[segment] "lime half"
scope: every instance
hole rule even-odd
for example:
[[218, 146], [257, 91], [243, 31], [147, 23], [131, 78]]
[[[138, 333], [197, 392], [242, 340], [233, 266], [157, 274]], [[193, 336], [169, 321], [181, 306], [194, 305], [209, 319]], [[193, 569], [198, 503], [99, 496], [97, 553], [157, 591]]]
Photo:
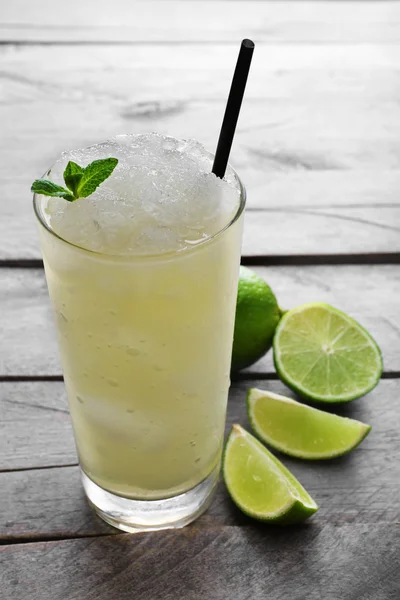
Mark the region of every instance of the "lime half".
[[235, 503], [243, 512], [252, 517], [260, 520], [280, 524], [290, 524], [304, 521], [318, 510], [318, 506], [301, 485], [285, 466], [256, 439], [239, 425], [233, 425], [225, 449], [223, 461], [223, 476], [229, 493]]
[[371, 430], [370, 426], [359, 421], [334, 415], [305, 405], [283, 396], [258, 389], [250, 389], [247, 398], [248, 413], [251, 426], [260, 439], [274, 448], [288, 455], [305, 459], [327, 459], [343, 455], [349, 452], [361, 443]]
[[275, 367], [279, 376], [288, 386], [306, 399], [323, 402], [348, 402], [365, 394], [375, 387], [379, 380], [383, 369], [381, 352], [376, 343], [366, 330], [346, 314], [326, 304], [320, 303], [310, 303], [291, 310], [284, 315], [277, 328], [273, 342]]

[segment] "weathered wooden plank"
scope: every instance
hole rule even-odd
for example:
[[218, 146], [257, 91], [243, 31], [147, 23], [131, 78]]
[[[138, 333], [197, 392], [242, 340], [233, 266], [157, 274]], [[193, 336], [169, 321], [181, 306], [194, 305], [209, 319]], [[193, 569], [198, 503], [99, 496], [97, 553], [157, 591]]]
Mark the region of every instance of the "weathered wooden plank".
[[[159, 42], [206, 41], [210, 42], [235, 41], [243, 37], [255, 37], [259, 42], [304, 41], [364, 42], [369, 41], [390, 42], [400, 40], [400, 12], [397, 2], [283, 2], [262, 2], [258, 1], [234, 2], [215, 1], [211, 2], [155, 1], [138, 1], [118, 0], [111, 5], [105, 0], [90, 0], [82, 4], [77, 0], [70, 1], [68, 5], [58, 4], [56, 10], [49, 10], [45, 0], [37, 0], [30, 11], [24, 0], [14, 0], [3, 7], [0, 30], [0, 41], [57, 42], [132, 42]], [[79, 23], [75, 20], [79, 13]]]
[[[0, 496], [4, 502], [0, 510], [1, 518], [1, 525], [0, 542], [5, 543], [20, 540], [30, 540], [52, 538], [65, 538], [112, 534], [118, 531], [102, 521], [89, 506], [85, 499], [80, 477], [79, 467], [72, 467], [54, 468], [0, 473]], [[70, 439], [73, 434], [70, 430]]]
[[398, 206], [400, 202], [398, 191], [400, 187], [400, 170], [371, 169], [370, 171], [356, 169], [352, 170], [314, 170], [301, 167], [299, 163], [289, 168], [287, 156], [287, 166], [282, 162], [280, 172], [278, 163], [274, 169], [265, 159], [264, 167], [259, 164], [244, 166], [241, 172], [241, 176], [248, 189], [248, 209], [280, 209], [288, 213], [294, 208], [324, 211], [327, 207], [340, 216], [342, 207], [346, 209], [350, 209], [358, 207], [371, 208], [380, 206], [389, 208]]
[[[1, 78], [7, 85], [2, 92], [2, 99], [13, 99], [20, 104], [27, 103], [26, 92], [30, 91], [32, 101], [43, 95], [76, 101], [82, 98], [88, 101], [94, 98], [99, 102], [109, 99], [121, 100], [134, 94], [136, 101], [167, 100], [226, 100], [237, 50], [234, 44], [209, 45], [195, 44], [170, 45], [164, 44], [107, 46], [100, 42], [89, 49], [83, 45], [69, 46], [30, 46], [2, 45], [1, 50], [2, 63]], [[246, 87], [246, 99], [274, 99], [283, 102], [296, 95], [296, 99], [330, 94], [368, 101], [368, 94], [374, 93], [374, 98], [386, 98], [399, 78], [398, 69], [400, 60], [398, 43], [387, 46], [375, 44], [354, 45], [350, 44], [319, 44], [307, 43], [303, 44], [274, 44], [257, 46], [251, 66], [251, 76]], [[141, 115], [147, 113], [143, 105]]]
[[56, 341], [55, 333], [44, 274], [43, 270], [5, 269], [0, 269], [1, 304], [0, 319], [0, 330], [2, 334], [2, 342], [0, 348], [0, 375], [54, 375], [60, 373], [59, 359]]
[[[322, 301], [327, 302], [347, 312], [360, 321], [374, 336], [382, 349], [387, 374], [400, 371], [398, 350], [400, 346], [400, 318], [398, 308], [398, 300], [400, 293], [400, 265], [341, 265], [336, 266], [278, 267], [254, 267], [270, 284], [275, 292], [282, 307], [290, 308], [309, 301]], [[53, 320], [43, 271], [39, 269], [11, 269], [1, 268], [0, 273], [0, 329], [2, 333], [2, 343], [0, 347], [0, 376], [52, 376], [61, 374]], [[274, 371], [271, 358], [269, 355], [253, 367], [253, 371], [270, 373]]]
[[0, 449], [0, 471], [24, 468], [44, 467], [58, 465], [76, 464], [77, 460], [66, 396], [63, 383], [21, 382], [17, 384], [1, 382], [0, 387]]
[[[313, 47], [283, 46], [272, 51], [262, 46], [257, 53], [232, 154], [232, 161], [248, 187], [249, 208], [291, 209], [288, 216], [275, 212], [269, 216], [264, 238], [277, 233], [276, 223], [279, 219], [279, 235], [267, 245], [250, 231], [244, 248], [247, 253], [321, 253], [321, 248], [328, 252], [378, 252], [398, 249], [397, 238], [400, 137], [399, 109], [394, 99], [398, 86], [400, 54], [396, 46], [391, 52], [373, 46], [353, 51], [345, 58], [348, 49], [321, 46], [316, 54]], [[0, 207], [0, 259], [39, 258], [32, 213], [29, 207], [31, 181], [49, 167], [63, 148], [85, 145], [119, 132], [159, 131], [184, 137], [196, 137], [212, 151], [215, 147], [232, 70], [232, 48], [223, 46], [212, 49], [190, 44], [185, 50], [175, 47], [43, 47], [4, 51], [1, 76], [4, 82], [0, 115], [3, 124], [0, 148], [3, 159], [0, 169], [3, 202]], [[304, 213], [303, 207], [316, 208], [318, 215]], [[293, 238], [302, 228], [305, 235]], [[303, 212], [293, 215], [293, 207]]]
[[308, 209], [298, 208], [262, 210], [247, 213], [245, 217], [242, 252], [244, 256], [288, 256], [321, 254], [328, 255], [386, 252], [400, 252], [400, 206], [386, 207], [377, 207], [320, 209], [316, 208]]
[[[400, 390], [400, 380], [384, 380], [370, 395], [345, 407], [338, 407], [336, 412], [372, 424], [373, 430], [362, 445], [347, 457], [331, 461], [307, 462], [281, 457], [283, 461], [299, 479], [320, 505], [320, 509], [314, 519], [317, 524], [371, 523], [398, 522], [400, 518], [398, 498], [400, 473], [400, 419], [397, 403]], [[84, 498], [77, 466], [0, 473], [0, 539], [5, 541], [100, 535], [112, 531], [91, 513]], [[5, 440], [3, 434], [0, 441], [1, 466], [36, 466], [63, 463], [65, 458], [74, 459], [72, 432], [68, 422], [60, 433], [54, 406], [65, 410], [66, 402], [62, 383], [34, 382], [28, 384], [14, 383], [0, 384], [0, 389], [9, 403], [4, 409], [7, 420]], [[236, 525], [251, 526], [253, 521], [242, 515], [233, 505], [221, 483], [216, 498], [211, 508], [197, 523], [197, 527], [217, 527], [223, 525]], [[249, 428], [245, 405], [246, 392], [251, 385], [281, 393], [288, 393], [283, 383], [252, 380], [251, 382], [235, 382], [231, 388], [227, 419], [227, 432], [235, 421]], [[27, 443], [20, 442], [24, 435], [29, 438]], [[29, 406], [27, 410], [25, 397], [28, 397]], [[19, 437], [14, 435], [18, 427]]]
[[306, 527], [275, 530], [260, 525], [249, 528], [232, 527], [197, 530], [192, 527], [181, 530], [148, 534], [108, 536], [99, 538], [7, 546], [0, 549], [0, 581], [6, 600], [52, 600], [59, 597], [65, 600], [105, 600], [109, 598], [147, 600], [171, 600], [177, 598], [188, 600], [223, 600], [233, 597], [238, 600], [288, 600], [321, 600], [396, 600], [400, 594], [399, 555], [400, 525], [356, 525], [319, 527], [315, 524]]

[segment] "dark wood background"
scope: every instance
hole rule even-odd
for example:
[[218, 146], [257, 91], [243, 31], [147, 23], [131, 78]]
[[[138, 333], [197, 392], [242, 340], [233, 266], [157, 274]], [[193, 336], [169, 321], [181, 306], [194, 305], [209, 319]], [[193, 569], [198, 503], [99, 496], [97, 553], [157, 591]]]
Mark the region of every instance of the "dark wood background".
[[[400, 313], [400, 2], [217, 0], [71, 0], [67, 2], [40, 0], [0, 0], [0, 569], [0, 598], [7, 600], [226, 600], [398, 600], [400, 596]], [[257, 46], [231, 159], [249, 190], [242, 259], [270, 282], [284, 308], [315, 300], [326, 301], [350, 313], [371, 331], [383, 350], [385, 369], [383, 379], [373, 392], [336, 412], [372, 423], [373, 430], [364, 443], [349, 456], [324, 463], [308, 463], [282, 458], [321, 506], [320, 511], [304, 526], [280, 529], [251, 522], [233, 506], [221, 484], [211, 509], [193, 525], [178, 531], [125, 536], [101, 522], [87, 507], [79, 481], [77, 461], [28, 187], [65, 148], [89, 144], [114, 134], [155, 130], [177, 136], [198, 138], [211, 152], [215, 147], [238, 46], [242, 37], [254, 38]], [[274, 371], [270, 355], [241, 374], [231, 388], [227, 427], [235, 421], [248, 426], [244, 408], [245, 391], [252, 385], [287, 394]]]

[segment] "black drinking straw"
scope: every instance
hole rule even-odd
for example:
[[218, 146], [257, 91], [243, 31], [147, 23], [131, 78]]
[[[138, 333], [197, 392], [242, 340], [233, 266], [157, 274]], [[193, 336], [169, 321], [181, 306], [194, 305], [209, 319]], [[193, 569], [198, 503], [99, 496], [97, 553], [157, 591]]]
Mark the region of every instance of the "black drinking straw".
[[219, 138], [215, 155], [212, 171], [216, 176], [222, 179], [224, 177], [229, 157], [238, 118], [246, 85], [254, 48], [254, 42], [248, 39], [242, 41], [228, 98]]

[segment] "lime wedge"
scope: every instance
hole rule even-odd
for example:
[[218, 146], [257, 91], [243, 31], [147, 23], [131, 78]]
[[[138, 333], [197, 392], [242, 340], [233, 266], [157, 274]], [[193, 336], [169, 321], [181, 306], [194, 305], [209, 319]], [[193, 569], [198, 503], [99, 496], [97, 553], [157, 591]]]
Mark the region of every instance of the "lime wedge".
[[320, 303], [310, 303], [298, 307], [287, 312], [282, 318], [277, 328], [273, 342], [275, 367], [279, 376], [288, 386], [306, 399], [323, 402], [348, 402], [365, 394], [375, 387], [379, 380], [383, 369], [381, 352], [376, 343], [366, 330], [346, 314], [326, 304]]
[[355, 420], [334, 415], [305, 405], [283, 396], [258, 389], [250, 389], [247, 398], [248, 415], [253, 430], [261, 440], [279, 451], [288, 455], [305, 459], [327, 459], [343, 455], [349, 452], [361, 443], [371, 430], [371, 426]]
[[239, 425], [233, 425], [226, 444], [223, 461], [223, 475], [229, 494], [237, 506], [245, 513], [254, 518], [264, 521], [280, 524], [290, 524], [304, 521], [318, 510], [318, 506], [286, 467], [255, 438]]

